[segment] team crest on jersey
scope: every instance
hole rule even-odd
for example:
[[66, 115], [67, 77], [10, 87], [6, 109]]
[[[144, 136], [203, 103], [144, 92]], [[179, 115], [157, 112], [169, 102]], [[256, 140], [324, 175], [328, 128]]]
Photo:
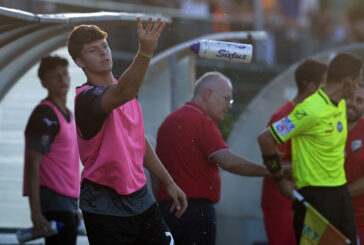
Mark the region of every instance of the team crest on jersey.
[[337, 124], [338, 133], [339, 131], [340, 133], [343, 129], [343, 126], [340, 120]]
[[325, 133], [332, 133], [334, 130], [334, 124], [331, 122], [328, 126], [328, 127], [325, 131]]
[[54, 124], [55, 125], [59, 124], [58, 123], [57, 121], [52, 121], [47, 118], [43, 118], [43, 121], [48, 125], [46, 126], [50, 126]]
[[351, 150], [354, 152], [358, 151], [362, 146], [362, 141], [360, 140], [355, 140], [351, 142]]
[[294, 116], [299, 120], [308, 115], [307, 114], [304, 110], [299, 109], [301, 110], [299, 110], [295, 111]]
[[99, 86], [95, 87], [95, 89], [93, 91], [94, 94], [98, 95], [102, 94], [105, 88], [100, 86]]
[[275, 123], [274, 126], [276, 129], [278, 133], [281, 137], [283, 137], [291, 132], [296, 128], [294, 124], [289, 117], [287, 117]]

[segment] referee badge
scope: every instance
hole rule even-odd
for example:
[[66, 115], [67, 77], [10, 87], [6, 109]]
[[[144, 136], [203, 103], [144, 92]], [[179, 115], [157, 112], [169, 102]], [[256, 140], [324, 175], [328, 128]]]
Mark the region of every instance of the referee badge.
[[343, 129], [343, 126], [340, 120], [337, 124], [337, 128], [340, 133]]
[[282, 137], [286, 136], [288, 134], [294, 130], [296, 128], [294, 124], [291, 120], [289, 116], [286, 117], [280, 120], [273, 124], [273, 125], [276, 129], [278, 134]]
[[360, 140], [355, 140], [351, 142], [351, 148], [353, 152], [355, 152], [359, 150], [362, 146], [362, 141]]

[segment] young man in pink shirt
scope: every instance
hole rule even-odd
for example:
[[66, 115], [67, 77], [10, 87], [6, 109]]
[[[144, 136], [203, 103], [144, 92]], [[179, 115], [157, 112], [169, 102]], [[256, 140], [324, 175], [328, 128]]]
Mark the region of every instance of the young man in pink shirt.
[[139, 50], [131, 65], [117, 81], [113, 76], [111, 51], [106, 40], [107, 34], [95, 25], [82, 25], [75, 27], [68, 39], [68, 50], [75, 62], [84, 72], [87, 77], [88, 81], [76, 90], [75, 107], [75, 114], [80, 155], [83, 165], [80, 201], [80, 207], [83, 213], [87, 233], [90, 244], [173, 244], [173, 239], [150, 192], [147, 187], [143, 166], [157, 176], [165, 186], [174, 202], [171, 212], [176, 211], [175, 215], [179, 217], [183, 214], [187, 206], [185, 194], [179, 189], [171, 177], [160, 162], [147, 139], [145, 138], [141, 108], [136, 96], [141, 85], [160, 36], [165, 24], [161, 24], [159, 18], [153, 25], [151, 17], [144, 29], [139, 17], [137, 27]]
[[49, 56], [42, 59], [38, 71], [38, 75], [44, 88], [48, 89], [48, 97], [42, 100], [32, 113], [28, 121], [25, 132], [25, 146], [24, 183], [23, 194], [28, 196], [31, 212], [31, 217], [34, 228], [37, 235], [42, 236], [50, 228], [48, 221], [52, 220], [62, 222], [64, 225], [63, 229], [56, 235], [45, 238], [46, 244], [76, 244], [78, 219], [78, 199], [80, 190], [79, 161], [75, 123], [71, 112], [66, 106], [66, 98], [69, 88], [70, 80], [67, 67], [68, 61], [57, 56]]

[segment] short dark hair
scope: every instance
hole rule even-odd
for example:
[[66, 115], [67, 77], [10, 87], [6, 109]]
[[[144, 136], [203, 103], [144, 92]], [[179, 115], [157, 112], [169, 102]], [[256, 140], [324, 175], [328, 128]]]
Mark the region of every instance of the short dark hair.
[[351, 54], [345, 53], [340, 53], [333, 58], [329, 64], [327, 76], [327, 83], [335, 83], [339, 82], [349, 75], [350, 78], [354, 78], [359, 75], [363, 65], [362, 61], [358, 58]]
[[364, 14], [363, 16], [364, 8], [364, 1], [360, 0], [353, 0], [349, 6], [346, 13], [347, 18], [350, 22], [354, 22], [360, 20], [364, 20]]
[[84, 45], [98, 40], [105, 39], [109, 36], [108, 35], [105, 31], [101, 30], [98, 26], [94, 25], [80, 25], [75, 27], [68, 37], [68, 43], [67, 41], [68, 51], [69, 53], [73, 59], [79, 58]]
[[297, 87], [299, 93], [304, 91], [306, 87], [308, 82], [314, 82], [318, 86], [321, 82], [324, 75], [327, 71], [328, 67], [326, 64], [316, 60], [311, 59], [307, 59], [305, 60], [299, 64], [295, 71], [295, 79]]
[[52, 56], [47, 56], [42, 58], [38, 70], [38, 78], [39, 76], [40, 80], [44, 80], [45, 73], [49, 71], [50, 70], [54, 69], [59, 65], [66, 67], [68, 66], [68, 60], [64, 58], [62, 58], [56, 55]]

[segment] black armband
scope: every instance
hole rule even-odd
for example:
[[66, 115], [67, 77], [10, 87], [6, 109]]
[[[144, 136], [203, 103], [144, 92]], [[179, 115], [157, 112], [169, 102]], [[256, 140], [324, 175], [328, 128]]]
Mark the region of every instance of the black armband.
[[279, 157], [277, 153], [276, 154], [268, 155], [264, 155], [262, 156], [264, 161], [264, 165], [266, 166], [270, 173], [275, 173], [281, 170], [280, 158]]

